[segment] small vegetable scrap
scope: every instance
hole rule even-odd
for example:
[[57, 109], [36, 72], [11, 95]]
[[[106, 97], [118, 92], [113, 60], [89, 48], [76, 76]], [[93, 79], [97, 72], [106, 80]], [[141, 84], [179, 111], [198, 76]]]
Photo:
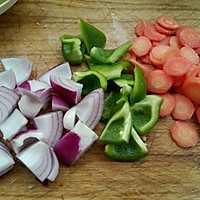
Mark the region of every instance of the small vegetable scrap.
[[164, 99], [163, 103], [160, 110], [160, 118], [161, 118], [171, 115], [175, 121], [170, 128], [170, 132], [173, 140], [181, 147], [191, 147], [196, 145], [198, 141], [198, 135], [197, 131], [189, 120], [196, 114], [197, 120], [199, 122], [200, 111], [199, 107], [200, 103], [200, 62], [199, 58], [200, 52], [200, 34], [193, 28], [179, 24], [176, 20], [165, 16], [163, 16], [158, 18], [155, 22], [143, 21], [138, 23], [135, 28], [135, 32], [138, 37], [132, 44], [131, 48], [123, 55], [123, 59], [128, 60], [134, 65], [139, 67], [144, 73], [148, 93], [158, 95]]

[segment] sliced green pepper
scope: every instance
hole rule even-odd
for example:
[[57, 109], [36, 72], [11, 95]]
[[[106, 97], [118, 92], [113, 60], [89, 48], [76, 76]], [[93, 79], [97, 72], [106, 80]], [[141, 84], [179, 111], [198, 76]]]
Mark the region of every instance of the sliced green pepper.
[[128, 143], [130, 137], [132, 125], [132, 121], [129, 103], [127, 102], [125, 102], [121, 109], [116, 112], [111, 118], [108, 122], [100, 136], [99, 139], [101, 142], [110, 143], [120, 143], [124, 142]]
[[78, 71], [73, 74], [72, 79], [75, 80], [75, 81], [83, 84], [82, 93], [84, 95], [85, 95], [96, 89], [101, 87], [105, 92], [107, 88], [107, 82], [106, 78], [103, 75], [96, 71], [90, 70], [86, 70], [88, 71]]
[[118, 104], [123, 102], [128, 101], [129, 96], [132, 90], [132, 87], [127, 84], [125, 84], [120, 90], [120, 92], [122, 95], [120, 99], [116, 102]]
[[119, 87], [123, 87], [123, 86], [128, 84], [130, 86], [134, 86], [134, 82], [135, 82], [132, 75], [130, 74], [122, 74], [121, 77], [113, 80]]
[[137, 65], [134, 69], [134, 74], [135, 80], [134, 87], [130, 95], [130, 104], [132, 105], [137, 102], [140, 101], [145, 98], [147, 92], [147, 88], [145, 80], [143, 73]]
[[83, 60], [83, 55], [85, 50], [85, 46], [80, 35], [78, 36], [65, 35], [60, 38], [62, 45], [62, 54], [65, 60], [67, 60], [70, 64], [75, 65], [81, 64]]
[[90, 51], [94, 46], [97, 47], [103, 48], [106, 42], [106, 37], [103, 32], [102, 32], [95, 27], [84, 21], [80, 19], [79, 21], [78, 19], [78, 24], [85, 44], [86, 46], [87, 52], [90, 53]]
[[109, 157], [115, 160], [122, 161], [136, 161], [147, 156], [148, 155], [148, 151], [145, 144], [144, 143], [138, 135], [136, 131], [135, 131], [133, 127], [132, 129], [130, 138], [129, 143], [113, 144], [107, 144], [105, 148], [105, 154]]
[[91, 49], [90, 54], [90, 56], [100, 62], [105, 63], [114, 63], [128, 50], [131, 46], [131, 44], [127, 44], [127, 43], [121, 45], [115, 49], [105, 49], [95, 46]]
[[143, 134], [147, 132], [153, 128], [159, 119], [160, 113], [160, 108], [163, 102], [163, 98], [159, 97], [161, 96], [153, 95], [147, 95], [143, 100], [136, 103], [132, 106], [131, 107], [132, 118], [133, 124], [134, 127], [139, 134]]
[[102, 116], [102, 121], [104, 121], [104, 122], [109, 120], [115, 112], [116, 112], [124, 105], [122, 104], [116, 103], [120, 98], [121, 100], [122, 94], [119, 92], [112, 92], [114, 91], [110, 92], [108, 96], [107, 96], [105, 100], [103, 113]]
[[112, 64], [106, 64], [96, 65], [90, 66], [90, 69], [97, 71], [102, 74], [107, 78], [107, 80], [118, 78], [122, 77], [121, 76], [122, 70], [126, 68], [132, 68], [132, 64], [128, 61], [123, 60], [125, 61], [120, 61], [116, 63]]
[[86, 54], [84, 54], [84, 57], [89, 67], [93, 66], [94, 65], [100, 64], [102, 63], [96, 60], [90, 56]]

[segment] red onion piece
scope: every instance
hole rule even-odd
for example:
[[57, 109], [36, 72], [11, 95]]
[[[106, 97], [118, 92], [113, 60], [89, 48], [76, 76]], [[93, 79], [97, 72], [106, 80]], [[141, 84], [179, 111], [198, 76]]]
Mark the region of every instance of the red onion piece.
[[15, 75], [12, 69], [6, 71], [4, 71], [0, 73], [0, 86], [5, 86], [5, 87], [10, 89], [13, 90], [16, 86], [16, 80]]
[[60, 97], [56, 95], [53, 95], [52, 98], [52, 110], [55, 111], [62, 110], [60, 111], [66, 112], [68, 109], [69, 111], [70, 105], [67, 104], [66, 101], [65, 101]]
[[78, 121], [72, 130], [65, 134], [63, 138], [58, 142], [54, 149], [55, 152], [59, 159], [60, 159], [70, 166], [74, 164], [89, 148], [98, 138], [98, 135], [84, 124], [80, 121]]
[[49, 149], [52, 148], [48, 146], [48, 145], [41, 141], [39, 141], [35, 143], [30, 145], [24, 149], [18, 154], [16, 156], [41, 182], [44, 182], [46, 179], [55, 180], [58, 174], [59, 170], [59, 165], [57, 161], [56, 163], [56, 156], [52, 156], [53, 153], [55, 153]]
[[26, 95], [30, 97], [35, 100], [42, 102], [46, 101], [46, 100], [50, 95], [51, 97], [52, 87], [47, 84], [37, 80], [28, 80], [24, 82], [18, 87], [19, 94], [20, 93], [22, 95]]
[[14, 101], [13, 103], [14, 106], [16, 103], [15, 101], [18, 101], [19, 99], [19, 95], [17, 95], [14, 91], [3, 86], [1, 86], [0, 89], [0, 93], [3, 94], [3, 93], [7, 95], [7, 97], [11, 99], [11, 101]]
[[69, 63], [67, 62], [63, 63], [62, 63], [52, 68], [43, 74], [38, 78], [38, 80], [46, 83], [50, 85], [50, 75], [58, 76], [59, 77], [63, 77], [69, 79], [71, 79], [72, 75], [71, 69]]
[[74, 127], [76, 118], [76, 106], [73, 107], [67, 111], [64, 115], [63, 120], [63, 125], [65, 129], [70, 130]]
[[0, 140], [0, 176], [2, 176], [12, 169], [15, 163], [15, 162], [7, 146], [5, 146]]
[[5, 151], [8, 155], [12, 157], [12, 155], [9, 148], [2, 142], [0, 140], [0, 149]]
[[39, 140], [42, 140], [43, 136], [43, 133], [39, 130], [32, 129], [30, 130], [24, 131], [18, 134], [14, 137], [12, 138], [10, 142], [12, 147], [12, 148], [17, 155], [22, 149], [23, 149], [33, 143]]
[[5, 70], [9, 70], [12, 69], [15, 75], [16, 79], [17, 85], [19, 85], [26, 80], [28, 80], [31, 74], [32, 68], [32, 63], [29, 59], [25, 58], [4, 58], [2, 59], [1, 60], [2, 64]]
[[34, 118], [40, 111], [44, 105], [44, 103], [33, 99], [30, 97], [26, 95], [23, 95], [18, 102], [18, 105], [20, 110], [23, 114], [25, 117], [30, 118]]
[[101, 118], [103, 112], [104, 106], [104, 93], [102, 88], [97, 88], [99, 89], [94, 90], [83, 98], [76, 106], [76, 114], [81, 121], [86, 124], [89, 128], [93, 129], [99, 122]]
[[0, 124], [11, 114], [16, 107], [17, 105], [17, 103], [19, 99], [19, 97], [14, 91], [3, 86], [1, 86], [0, 89]]
[[22, 114], [18, 109], [15, 109], [7, 119], [1, 124], [0, 125], [0, 129], [3, 134], [3, 139], [5, 140], [9, 139], [10, 140], [12, 138], [22, 130], [28, 122], [28, 121]]
[[51, 181], [54, 181], [56, 178], [59, 172], [59, 163], [56, 155], [52, 148], [49, 148], [51, 157], [52, 159], [52, 167], [51, 172], [48, 176], [47, 179]]
[[50, 76], [50, 82], [54, 92], [58, 94], [61, 97], [67, 102], [71, 103], [72, 104], [76, 104], [80, 101], [81, 97], [81, 94], [83, 85], [72, 80], [61, 77], [54, 76]]
[[41, 131], [44, 135], [42, 141], [43, 141], [47, 144], [52, 147], [56, 147], [55, 146], [60, 139], [62, 135], [63, 131], [63, 115], [62, 111], [54, 111], [56, 112], [51, 112], [43, 114], [38, 116], [33, 119], [33, 122], [36, 128], [37, 129]]

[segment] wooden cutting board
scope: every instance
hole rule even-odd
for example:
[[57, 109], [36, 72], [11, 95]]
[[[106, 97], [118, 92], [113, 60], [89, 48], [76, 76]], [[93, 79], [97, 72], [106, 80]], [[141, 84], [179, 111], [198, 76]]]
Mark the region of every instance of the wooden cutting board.
[[[196, 200], [200, 199], [200, 186], [199, 182], [200, 176], [200, 148], [199, 143], [195, 148], [184, 149], [177, 146], [170, 137], [168, 129], [173, 120], [169, 117], [160, 120], [158, 124], [146, 135], [149, 154], [145, 159], [137, 162], [117, 162], [110, 159], [104, 155], [104, 145], [97, 141], [72, 167], [68, 167], [60, 162], [60, 172], [55, 182], [51, 183], [47, 186], [42, 186], [28, 170], [18, 162], [12, 171], [6, 175], [0, 178], [0, 200], [10, 200], [39, 199], [43, 200], [72, 199], [80, 200], [89, 199], [133, 199], [140, 200], [144, 199], [163, 200], [191, 199]], [[44, 1], [40, 0], [19, 0], [12, 8], [0, 16], [0, 58], [9, 57], [28, 57], [33, 63], [33, 71], [32, 78], [35, 78], [48, 69], [58, 64], [63, 61], [61, 53], [60, 36], [67, 34], [79, 34], [79, 29], [76, 21], [81, 18], [92, 24], [104, 32], [108, 38], [106, 47], [110, 48], [115, 47], [121, 42], [132, 42], [135, 38], [134, 28], [137, 23], [142, 20], [149, 20], [154, 21], [159, 17], [164, 15], [175, 18], [183, 25], [188, 25], [194, 28], [200, 32], [200, 0], [181, 1], [167, 0], [134, 0], [113, 0], [109, 1], [103, 0], [61, 0], [57, 1], [49, 0]], [[100, 123], [95, 130], [99, 135], [102, 127]], [[83, 69], [85, 67], [73, 67], [72, 71]], [[199, 130], [199, 126], [194, 119], [194, 126]], [[118, 25], [116, 29], [116, 20]]]

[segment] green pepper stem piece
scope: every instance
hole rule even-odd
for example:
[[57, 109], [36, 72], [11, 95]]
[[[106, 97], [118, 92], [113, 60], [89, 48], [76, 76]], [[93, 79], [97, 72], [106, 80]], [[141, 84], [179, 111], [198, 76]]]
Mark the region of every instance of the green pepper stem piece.
[[107, 88], [107, 82], [106, 78], [103, 75], [96, 71], [91, 70], [87, 70], [85, 71], [78, 71], [73, 74], [72, 79], [75, 80], [75, 81], [83, 84], [82, 94], [85, 95], [96, 89], [101, 87], [105, 92]]
[[115, 144], [107, 144], [105, 148], [105, 154], [112, 159], [120, 161], [136, 161], [141, 159], [147, 156], [148, 154], [148, 149], [147, 149], [145, 144], [144, 143], [138, 135], [134, 128], [132, 128], [131, 133], [130, 139], [129, 143]]
[[147, 88], [145, 80], [143, 73], [137, 65], [134, 69], [135, 82], [134, 85], [133, 89], [130, 95], [130, 104], [132, 105], [137, 102], [140, 101], [145, 98], [147, 92]]
[[153, 95], [147, 95], [143, 100], [136, 103], [132, 106], [131, 105], [131, 109], [133, 125], [137, 132], [142, 135], [143, 134], [147, 132], [153, 128], [159, 119], [160, 113], [160, 108], [163, 102], [163, 98], [159, 97], [161, 96]]
[[110, 143], [120, 143], [124, 142], [128, 143], [130, 137], [132, 125], [132, 121], [129, 103], [127, 102], [125, 102], [121, 109], [116, 112], [111, 118], [108, 122], [100, 136], [99, 139], [101, 142]]
[[102, 32], [98, 29], [90, 24], [80, 19], [79, 21], [78, 19], [78, 24], [85, 44], [86, 46], [87, 52], [90, 53], [90, 51], [94, 46], [98, 47], [103, 48], [106, 43], [106, 37], [103, 32]]
[[132, 67], [132, 64], [128, 61], [123, 60], [125, 61], [120, 61], [116, 63], [112, 64], [103, 64], [90, 66], [90, 69], [97, 71], [102, 74], [107, 78], [107, 80], [115, 79], [116, 78], [120, 78], [121, 76], [122, 71], [123, 69]]
[[102, 63], [107, 63], [107, 64], [111, 63], [115, 63], [131, 46], [131, 44], [128, 44], [126, 43], [121, 45], [115, 49], [106, 49], [100, 48], [96, 46], [93, 47], [90, 52], [90, 56], [98, 61]]

